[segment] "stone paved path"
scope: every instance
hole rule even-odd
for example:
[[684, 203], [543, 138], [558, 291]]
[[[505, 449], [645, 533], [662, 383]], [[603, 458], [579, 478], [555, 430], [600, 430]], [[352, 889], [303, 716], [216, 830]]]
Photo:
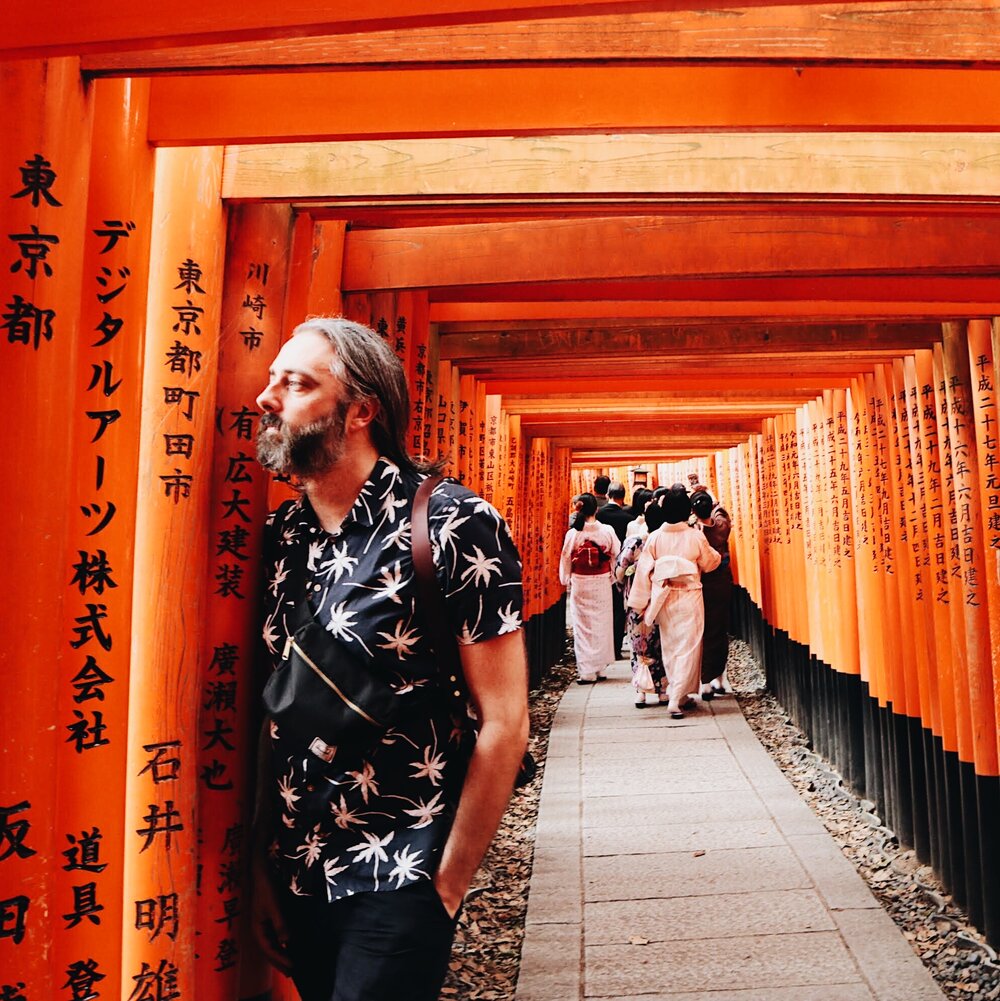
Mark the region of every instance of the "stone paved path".
[[701, 705], [683, 721], [673, 721], [663, 708], [634, 709], [626, 662], [617, 663], [606, 682], [593, 686], [572, 686], [563, 699], [552, 727], [541, 798], [517, 1001], [580, 1001], [586, 997], [633, 1001], [943, 1001], [944, 995], [856, 872], [753, 735], [732, 696]]

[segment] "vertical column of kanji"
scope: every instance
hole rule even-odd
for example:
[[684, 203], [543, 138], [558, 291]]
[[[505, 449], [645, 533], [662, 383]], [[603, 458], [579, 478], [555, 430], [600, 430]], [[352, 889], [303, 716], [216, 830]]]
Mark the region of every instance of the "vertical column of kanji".
[[876, 410], [876, 440], [878, 444], [878, 491], [881, 544], [880, 553], [884, 594], [885, 653], [892, 711], [903, 714], [908, 703], [906, 663], [912, 665], [913, 657], [912, 638], [904, 634], [902, 610], [906, 598], [901, 593], [897, 564], [900, 542], [898, 535], [898, 493], [902, 488], [895, 446], [898, 441], [895, 398], [890, 367], [878, 364], [875, 370]]
[[761, 598], [760, 556], [759, 534], [760, 492], [759, 488], [761, 461], [761, 443], [759, 435], [752, 435], [749, 440], [748, 485], [748, 505], [751, 530], [748, 537], [750, 549], [751, 571], [753, 583], [753, 594], [755, 602], [760, 606]]
[[791, 554], [787, 536], [788, 468], [787, 440], [785, 415], [781, 414], [765, 423], [765, 427], [771, 427], [775, 445], [773, 476], [774, 489], [773, 540], [772, 544], [777, 556], [772, 572], [776, 574], [777, 583], [775, 587], [776, 615], [773, 624], [787, 632], [791, 626], [790, 603], [790, 589], [782, 582], [787, 580]]
[[803, 601], [801, 605], [802, 616], [801, 620], [802, 636], [800, 641], [806, 645], [810, 644], [815, 616], [813, 593], [810, 580], [815, 564], [815, 541], [812, 508], [812, 481], [813, 473], [810, 423], [812, 416], [810, 404], [803, 404], [796, 413], [796, 432], [798, 463], [798, 476], [800, 503], [800, 519], [804, 557], [802, 583]]
[[422, 417], [423, 446], [421, 450], [429, 462], [438, 458], [437, 443], [438, 405], [437, 386], [439, 354], [439, 336], [435, 327], [428, 325], [424, 380], [424, 403]]
[[[798, 432], [798, 411], [792, 413], [781, 416], [779, 425], [782, 429], [784, 466], [782, 474], [784, 481], [783, 495], [785, 510], [783, 515], [788, 553], [788, 573], [785, 581], [805, 580], [804, 535], [802, 524], [802, 504], [799, 463]], [[784, 589], [788, 624], [786, 628], [791, 638], [801, 643], [805, 642], [807, 618], [804, 589], [800, 587], [789, 587], [786, 582]]]
[[851, 453], [849, 435], [850, 420], [846, 389], [835, 389], [832, 395], [834, 427], [834, 446], [832, 488], [834, 492], [833, 502], [835, 539], [834, 543], [839, 601], [839, 622], [837, 626], [841, 636], [840, 659], [838, 670], [850, 675], [859, 675], [858, 624], [857, 615], [852, 492], [851, 483]]
[[254, 460], [254, 437], [259, 413], [253, 400], [267, 380], [268, 366], [279, 349], [292, 220], [288, 207], [255, 203], [231, 210], [223, 289], [209, 535], [209, 593], [205, 605], [197, 766], [198, 804], [197, 999], [225, 1001], [236, 997], [240, 973], [240, 929], [245, 909], [244, 852], [249, 840], [244, 832], [253, 792], [246, 785], [256, 739], [250, 730], [259, 679], [254, 676], [254, 655], [259, 635], [260, 529], [267, 512], [268, 477]]
[[[903, 358], [903, 370], [912, 474], [907, 490], [906, 505], [909, 541], [908, 548], [914, 607], [914, 637], [922, 705], [921, 712], [924, 727], [941, 736], [941, 712], [936, 659], [934, 581], [930, 538], [933, 505], [940, 505], [939, 484], [935, 486], [936, 498], [932, 497], [925, 436], [928, 424], [925, 420], [921, 375], [916, 354]], [[930, 362], [930, 352], [923, 352], [926, 362]]]
[[196, 907], [197, 756], [206, 738], [198, 731], [199, 663], [204, 635], [211, 467], [225, 227], [220, 191], [222, 154], [218, 148], [158, 150], [156, 163], [141, 433], [134, 590], [143, 599], [134, 602], [125, 820], [124, 924], [122, 998], [193, 999]]
[[0, 286], [0, 356], [10, 428], [3, 455], [8, 468], [4, 489], [7, 514], [0, 535], [0, 559], [9, 582], [4, 595], [5, 638], [0, 660], [6, 690], [0, 700], [0, 725], [5, 752], [0, 757], [0, 997], [48, 999], [64, 988], [67, 973], [52, 967], [52, 930], [66, 923], [61, 915], [73, 908], [53, 895], [53, 875], [65, 861], [55, 825], [56, 774], [105, 738], [97, 727], [76, 740], [58, 715], [58, 698], [65, 684], [63, 619], [86, 614], [86, 603], [99, 604], [125, 568], [116, 567], [113, 577], [94, 546], [93, 559], [75, 555], [70, 534], [70, 515], [92, 499], [79, 493], [67, 473], [76, 426], [95, 428], [75, 390], [91, 124], [90, 111], [75, 59], [0, 63], [0, 219], [4, 231]]
[[896, 580], [899, 605], [899, 627], [904, 641], [897, 651], [903, 651], [902, 665], [905, 687], [905, 701], [896, 709], [911, 719], [920, 719], [926, 703], [926, 670], [920, 671], [920, 659], [926, 650], [925, 644], [918, 643], [919, 630], [923, 627], [916, 622], [917, 604], [913, 578], [910, 511], [914, 501], [914, 467], [910, 443], [909, 412], [903, 359], [899, 358], [886, 368], [886, 376], [890, 384], [892, 431], [890, 438], [893, 480], [892, 511], [896, 542], [895, 557]]
[[969, 359], [972, 377], [972, 401], [976, 424], [976, 452], [979, 462], [979, 502], [982, 515], [983, 546], [985, 553], [984, 581], [989, 599], [990, 627], [990, 656], [993, 667], [994, 695], [1000, 693], [1000, 442], [1000, 415], [997, 410], [996, 369], [991, 324], [985, 320], [969, 320]]
[[[486, 438], [487, 419], [486, 414], [486, 403], [487, 397], [485, 383], [477, 380], [474, 424], [469, 427], [472, 432], [470, 446], [473, 450], [474, 473], [477, 493], [482, 495], [485, 488]], [[524, 474], [524, 463], [522, 463], [522, 477]]]
[[941, 560], [936, 557], [935, 566], [939, 569], [938, 586], [942, 603], [947, 606], [948, 629], [938, 647], [938, 666], [942, 681], [950, 673], [951, 691], [948, 696], [954, 709], [955, 731], [958, 760], [972, 762], [972, 729], [967, 688], [967, 667], [959, 541], [953, 469], [954, 459], [949, 425], [943, 350], [937, 343], [933, 349], [932, 375], [937, 444], [939, 456], [941, 508], [940, 527], [936, 532], [935, 549]]
[[449, 388], [448, 395], [446, 421], [446, 453], [449, 457], [449, 476], [458, 477], [458, 432], [460, 388], [460, 372], [458, 366], [450, 363], [447, 382]]
[[774, 430], [774, 420], [769, 418], [762, 421], [762, 456], [764, 464], [764, 474], [770, 486], [762, 499], [761, 553], [762, 595], [762, 612], [769, 622], [776, 625], [780, 619], [778, 607], [778, 590], [780, 551], [774, 531], [775, 496], [777, 481], [774, 475], [777, 458], [777, 453]]
[[808, 645], [812, 653], [824, 660], [827, 655], [824, 646], [824, 560], [822, 519], [823, 507], [819, 479], [820, 467], [819, 446], [822, 429], [822, 416], [820, 404], [815, 398], [805, 406], [805, 446], [802, 456], [803, 523], [807, 542], [806, 584], [808, 615]]
[[75, 561], [70, 613], [64, 630], [59, 722], [76, 752], [61, 762], [57, 773], [58, 801], [56, 836], [61, 850], [57, 881], [54, 963], [57, 976], [74, 997], [110, 995], [121, 974], [123, 817], [129, 680], [129, 642], [145, 309], [152, 202], [153, 156], [145, 140], [149, 83], [111, 80], [95, 82], [92, 158], [84, 251], [78, 363], [75, 391], [87, 420], [76, 424], [71, 479], [79, 503], [72, 508], [70, 549]]
[[476, 379], [471, 375], [462, 374], [459, 380], [456, 454], [457, 458], [457, 475], [460, 481], [473, 490], [477, 489], [473, 474], [473, 444], [475, 419]]
[[838, 671], [843, 658], [842, 648], [845, 638], [840, 626], [842, 615], [839, 579], [841, 564], [838, 548], [840, 540], [840, 521], [839, 494], [835, 488], [836, 462], [836, 425], [832, 390], [825, 390], [822, 397], [823, 427], [821, 442], [821, 474], [825, 513], [824, 524], [824, 548], [826, 565], [825, 586], [834, 615], [825, 617], [826, 664]]
[[870, 427], [869, 392], [864, 375], [852, 381], [850, 405], [851, 409], [852, 492], [857, 502], [854, 507], [857, 596], [860, 666], [862, 680], [867, 683], [870, 695], [877, 700], [883, 699], [883, 645], [879, 567], [878, 562], [875, 518], [874, 457]]
[[997, 775], [996, 719], [994, 705], [992, 665], [989, 641], [990, 633], [988, 596], [984, 583], [984, 559], [978, 459], [977, 455], [968, 344], [962, 324], [945, 323], [943, 329], [943, 351], [954, 485], [967, 659], [969, 705], [974, 761], [979, 775]]
[[[518, 473], [521, 463], [522, 440], [520, 415], [508, 415], [507, 458], [503, 469], [499, 498], [495, 498], [494, 504], [509, 526], [513, 523], [518, 504], [518, 490], [519, 478]], [[553, 490], [558, 494], [563, 483], [556, 478], [555, 458], [553, 453], [551, 468]]]
[[991, 326], [990, 321], [972, 320], [968, 326], [968, 343], [971, 371], [971, 387], [975, 421], [979, 482], [979, 494], [984, 556], [983, 576], [988, 598], [990, 649], [996, 713], [1000, 714], [1000, 671], [1000, 444], [1000, 418], [998, 414], [995, 378], [996, 369]]
[[[486, 397], [485, 406], [485, 440], [482, 496], [491, 503], [496, 504], [498, 491], [496, 462], [498, 453], [501, 415], [501, 396], [489, 393]], [[536, 455], [533, 450], [532, 456]]]

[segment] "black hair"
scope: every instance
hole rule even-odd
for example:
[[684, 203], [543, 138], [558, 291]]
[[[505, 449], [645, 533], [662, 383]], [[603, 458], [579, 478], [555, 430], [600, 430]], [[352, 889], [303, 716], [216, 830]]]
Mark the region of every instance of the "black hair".
[[664, 497], [662, 505], [666, 522], [670, 524], [677, 524], [687, 521], [691, 513], [691, 503], [686, 491], [678, 492], [671, 491]]
[[611, 481], [609, 477], [604, 475], [600, 475], [595, 478], [594, 483], [594, 488], [593, 493], [596, 494], [606, 495]]
[[581, 506], [574, 519], [572, 527], [579, 532], [583, 528], [587, 517], [592, 516], [597, 512], [597, 500], [593, 493], [585, 492], [579, 495]]
[[711, 512], [714, 506], [714, 501], [710, 494], [705, 490], [698, 490], [691, 496], [691, 508], [698, 517], [703, 518], [707, 517]]
[[645, 523], [648, 530], [651, 533], [661, 527], [664, 522], [664, 510], [657, 502], [651, 502], [645, 510]]
[[634, 519], [644, 514], [646, 505], [652, 497], [652, 491], [644, 487], [639, 487], [634, 490], [630, 512]]

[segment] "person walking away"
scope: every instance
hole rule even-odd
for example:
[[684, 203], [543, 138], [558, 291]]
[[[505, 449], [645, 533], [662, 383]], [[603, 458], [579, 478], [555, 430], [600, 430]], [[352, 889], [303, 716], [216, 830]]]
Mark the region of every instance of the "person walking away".
[[252, 843], [252, 921], [260, 947], [273, 965], [293, 979], [303, 1001], [433, 1001], [439, 996], [464, 895], [505, 810], [528, 738], [527, 669], [521, 625], [521, 562], [503, 519], [490, 505], [451, 479], [441, 481], [426, 498], [430, 545], [448, 630], [458, 639], [456, 675], [446, 669], [446, 654], [434, 649], [426, 598], [418, 593], [414, 564], [414, 497], [432, 469], [407, 455], [408, 394], [402, 366], [375, 331], [342, 318], [318, 317], [299, 325], [278, 353], [259, 398], [258, 459], [266, 469], [294, 478], [301, 496], [280, 506], [265, 528], [263, 638], [273, 682], [304, 663], [303, 652], [323, 664], [335, 658], [357, 678], [382, 681], [382, 697], [397, 700], [394, 724], [358, 738], [308, 737], [297, 731], [324, 726], [291, 698], [279, 722], [269, 716], [261, 728], [257, 800]]
[[[640, 708], [658, 704], [667, 698], [658, 627], [655, 623], [649, 627], [644, 621], [642, 613], [629, 606], [626, 616], [626, 637], [629, 644], [633, 686], [636, 692], [635, 707]], [[624, 600], [628, 602], [636, 566], [643, 549], [647, 533], [632, 534], [627, 537], [616, 562], [615, 576], [623, 590]], [[662, 508], [656, 503], [650, 503], [646, 509], [642, 528], [652, 530], [659, 528], [663, 520]]]
[[[613, 481], [608, 488], [608, 503], [598, 508], [597, 521], [608, 525], [613, 529], [621, 545], [625, 541], [627, 528], [631, 518], [629, 511], [623, 506], [626, 494], [624, 485], [618, 481]], [[616, 582], [613, 587], [613, 644], [615, 659], [620, 656], [625, 633], [625, 624], [626, 612], [623, 594], [620, 586]]]
[[603, 678], [608, 665], [616, 659], [613, 647], [612, 567], [620, 549], [618, 538], [610, 527], [596, 522], [597, 502], [593, 494], [583, 493], [581, 506], [573, 525], [566, 534], [559, 561], [559, 578], [561, 583], [569, 588], [569, 599], [579, 684], [591, 684]]
[[728, 657], [730, 612], [733, 581], [730, 563], [728, 542], [731, 532], [731, 520], [727, 511], [715, 501], [705, 487], [699, 487], [692, 496], [691, 503], [696, 528], [700, 529], [713, 549], [720, 554], [721, 560], [718, 568], [702, 575], [702, 590], [705, 619], [701, 671], [702, 699], [709, 699], [725, 692], [724, 674]]
[[662, 660], [668, 687], [668, 708], [673, 718], [682, 719], [689, 695], [700, 690], [701, 648], [704, 623], [704, 607], [701, 594], [701, 574], [715, 569], [721, 561], [720, 555], [710, 546], [703, 533], [686, 524], [691, 512], [690, 501], [686, 493], [671, 491], [663, 497], [664, 524], [648, 537], [637, 565], [629, 600], [630, 607], [643, 611], [646, 625], [659, 625]]
[[625, 537], [639, 536], [644, 539], [648, 534], [648, 528], [645, 521], [645, 515], [646, 507], [652, 497], [652, 491], [645, 487], [639, 487], [634, 491], [631, 505], [628, 510], [632, 519], [626, 527]]
[[608, 491], [610, 483], [610, 478], [605, 475], [600, 475], [595, 478], [594, 483], [593, 492], [599, 509], [605, 505], [608, 501]]

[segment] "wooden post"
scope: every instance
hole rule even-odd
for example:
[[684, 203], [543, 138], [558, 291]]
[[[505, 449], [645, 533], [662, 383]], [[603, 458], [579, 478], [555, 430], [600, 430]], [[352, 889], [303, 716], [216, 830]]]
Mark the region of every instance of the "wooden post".
[[[143, 346], [152, 206], [153, 154], [146, 142], [148, 81], [104, 80], [95, 82], [91, 165], [84, 255], [76, 393], [89, 420], [76, 422], [72, 468], [74, 493], [71, 550], [80, 559], [101, 560], [117, 585], [86, 599], [77, 594], [78, 615], [95, 606], [109, 650], [93, 632], [84, 640], [73, 618], [64, 625], [64, 657], [58, 718], [61, 724], [89, 734], [79, 745], [89, 749], [61, 760], [58, 770], [58, 911], [73, 916], [55, 921], [55, 965], [58, 972], [92, 966], [111, 985], [120, 981], [126, 753], [130, 661], [129, 656]], [[81, 915], [80, 901], [89, 901], [90, 912]]]
[[[0, 356], [11, 423], [6, 448], [5, 498], [9, 514], [0, 535], [0, 558], [11, 583], [4, 597], [4, 616], [8, 634], [0, 657], [7, 693], [0, 703], [0, 727], [7, 750], [0, 757], [0, 823], [8, 833], [0, 853], [0, 994], [33, 998], [56, 997], [68, 975], [53, 963], [52, 933], [75, 923], [100, 921], [99, 898], [89, 907], [89, 894], [77, 900], [53, 893], [56, 873], [67, 864], [65, 831], [56, 830], [56, 781], [61, 768], [76, 769], [76, 758], [98, 753], [108, 740], [95, 713], [65, 719], [59, 712], [60, 699], [71, 687], [77, 650], [68, 660], [65, 623], [78, 618], [82, 636], [90, 619], [87, 605], [98, 607], [128, 568], [108, 565], [92, 539], [78, 551], [80, 507], [96, 500], [92, 495], [81, 496], [69, 472], [72, 445], [80, 425], [95, 434], [103, 422], [86, 416], [91, 404], [76, 394], [90, 147], [91, 107], [75, 59], [0, 61], [0, 135], [0, 210], [5, 244], [0, 272]], [[114, 944], [99, 956], [101, 963], [114, 962]], [[90, 877], [76, 881], [84, 888]]]
[[209, 592], [205, 604], [200, 679], [198, 690], [200, 735], [197, 760], [198, 810], [197, 993], [198, 1001], [229, 1001], [236, 997], [245, 947], [240, 932], [247, 915], [247, 899], [243, 876], [250, 839], [247, 824], [254, 794], [248, 783], [257, 736], [251, 727], [261, 679], [254, 672], [254, 656], [260, 636], [259, 599], [261, 589], [260, 530], [267, 513], [269, 477], [254, 460], [254, 440], [259, 414], [254, 399], [266, 383], [268, 368], [280, 346], [292, 227], [291, 210], [277, 203], [234, 206], [230, 213], [222, 304], [209, 533]]
[[199, 660], [203, 641], [212, 448], [225, 225], [220, 195], [222, 151], [212, 147], [157, 151], [144, 377], [134, 587], [141, 600], [134, 602], [125, 820], [126, 830], [122, 998], [140, 991], [175, 991], [184, 996], [195, 993], [197, 762], [199, 749], [211, 750], [226, 737], [224, 729], [203, 733], [198, 726]]

